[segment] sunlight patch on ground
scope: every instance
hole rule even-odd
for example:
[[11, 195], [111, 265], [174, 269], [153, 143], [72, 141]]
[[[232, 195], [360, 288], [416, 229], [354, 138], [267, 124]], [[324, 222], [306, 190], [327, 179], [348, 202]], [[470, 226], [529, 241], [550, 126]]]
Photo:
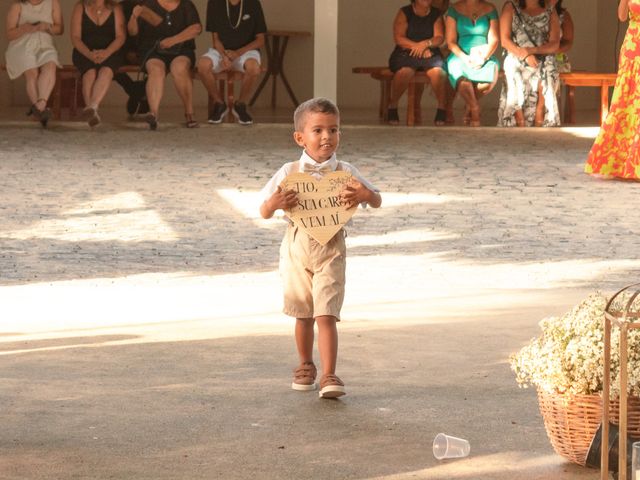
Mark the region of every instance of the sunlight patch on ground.
[[580, 138], [584, 138], [595, 139], [599, 131], [600, 127], [597, 126], [593, 127], [562, 127], [562, 131], [570, 134], [576, 137]]
[[[553, 473], [559, 473], [565, 471], [567, 467], [566, 461], [557, 455], [532, 456], [516, 452], [509, 452], [489, 455], [473, 456], [473, 444], [470, 457], [441, 462], [437, 466], [415, 471], [370, 478], [369, 480], [400, 480], [412, 478], [429, 479], [471, 480], [486, 479], [507, 479], [511, 480], [522, 479], [532, 480], [531, 472], [539, 472], [540, 476], [532, 477], [536, 479], [553, 478]], [[425, 455], [430, 455], [430, 452], [425, 452]]]
[[[131, 335], [138, 338], [115, 343], [188, 340], [246, 335], [290, 333], [292, 321], [281, 313], [281, 286], [278, 273], [273, 271], [209, 276], [195, 275], [189, 272], [166, 274], [149, 274], [115, 278], [63, 281], [0, 287], [0, 353], [15, 353], [15, 350], [1, 352], [3, 343], [30, 339], [96, 335]], [[591, 280], [620, 269], [640, 268], [640, 260], [596, 261], [584, 260], [514, 264], [484, 264], [449, 260], [443, 254], [408, 256], [385, 255], [360, 257], [353, 256], [348, 264], [346, 296], [342, 328], [374, 326], [378, 327], [446, 322], [455, 316], [470, 321], [483, 316], [511, 312], [515, 316], [528, 307], [548, 308], [561, 289], [576, 288]], [[560, 312], [544, 311], [544, 316]]]
[[132, 209], [141, 209], [147, 207], [143, 196], [136, 192], [122, 192], [105, 198], [93, 200], [82, 204], [72, 209], [62, 212], [66, 215], [78, 215], [95, 213], [101, 211], [108, 211]]
[[349, 235], [346, 239], [347, 247], [375, 246], [404, 244], [436, 241], [449, 240], [459, 238], [459, 235], [440, 232], [436, 232], [421, 230], [406, 230], [402, 231], [398, 231], [377, 235]]
[[35, 238], [45, 238], [63, 241], [79, 242], [86, 241], [117, 241], [128, 242], [151, 241], [176, 241], [179, 237], [175, 232], [160, 216], [155, 210], [146, 208], [144, 200], [140, 195], [134, 192], [126, 192], [109, 197], [89, 202], [63, 212], [64, 218], [50, 219], [45, 219], [28, 228], [11, 231], [0, 232], [0, 237], [23, 240]]

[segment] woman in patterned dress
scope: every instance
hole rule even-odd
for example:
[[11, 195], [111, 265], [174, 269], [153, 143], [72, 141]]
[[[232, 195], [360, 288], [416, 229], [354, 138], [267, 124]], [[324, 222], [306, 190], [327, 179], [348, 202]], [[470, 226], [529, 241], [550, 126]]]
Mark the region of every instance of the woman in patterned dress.
[[611, 109], [594, 142], [585, 165], [585, 173], [598, 174], [603, 176], [636, 179], [640, 178], [640, 157], [639, 153], [640, 131], [640, 86], [638, 82], [640, 75], [640, 0], [621, 0], [618, 9], [618, 16], [621, 21], [630, 20], [620, 53], [618, 74], [612, 98]]
[[[556, 94], [559, 87], [559, 75], [556, 64], [555, 53], [559, 46], [560, 27], [557, 14], [553, 8], [546, 7], [544, 0], [518, 0], [517, 4], [509, 1], [504, 5], [500, 20], [500, 33], [502, 45], [507, 51], [503, 66], [505, 74], [505, 82], [502, 88], [498, 113], [498, 126], [543, 126], [548, 127], [560, 125], [560, 116]], [[544, 96], [544, 101], [538, 109], [538, 96]]]

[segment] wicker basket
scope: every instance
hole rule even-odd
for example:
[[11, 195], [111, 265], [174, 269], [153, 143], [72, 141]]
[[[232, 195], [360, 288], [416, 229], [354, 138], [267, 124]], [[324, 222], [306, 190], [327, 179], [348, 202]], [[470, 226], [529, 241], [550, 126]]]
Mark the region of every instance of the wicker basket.
[[[540, 410], [547, 434], [556, 453], [577, 464], [584, 466], [589, 447], [602, 419], [602, 401], [600, 395], [574, 395], [552, 394], [538, 390], [538, 397]], [[628, 403], [628, 435], [633, 438], [640, 439], [640, 398], [630, 397]], [[618, 425], [619, 405], [618, 400], [613, 400], [610, 405], [610, 421]]]

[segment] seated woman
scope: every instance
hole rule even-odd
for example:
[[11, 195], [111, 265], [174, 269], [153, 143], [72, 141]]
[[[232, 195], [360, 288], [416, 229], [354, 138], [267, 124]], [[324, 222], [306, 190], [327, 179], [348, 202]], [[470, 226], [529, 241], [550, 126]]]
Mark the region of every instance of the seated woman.
[[54, 45], [52, 36], [62, 34], [64, 29], [62, 15], [59, 0], [20, 0], [13, 3], [9, 8], [6, 21], [6, 33], [9, 43], [6, 53], [6, 67], [10, 80], [25, 75], [27, 94], [31, 103], [31, 107], [27, 114], [39, 120], [42, 126], [46, 127], [52, 112], [47, 107], [47, 103], [55, 84], [56, 78], [56, 67], [60, 66], [57, 50]]
[[567, 52], [572, 48], [574, 37], [574, 24], [571, 16], [567, 9], [562, 6], [563, 0], [549, 0], [547, 5], [555, 9], [556, 13], [558, 16], [560, 27], [560, 45], [556, 53], [556, 60], [559, 73], [571, 72], [571, 66], [568, 59]]
[[[518, 3], [506, 2], [500, 18], [501, 42], [507, 53], [503, 65], [506, 80], [502, 88], [498, 113], [498, 126], [543, 126], [548, 127], [561, 125], [556, 92], [559, 88], [559, 77], [555, 57], [555, 53], [559, 46], [559, 24], [558, 17], [554, 9], [545, 7], [544, 0], [518, 0]], [[538, 102], [538, 98], [544, 98], [544, 102]]]
[[[398, 12], [394, 21], [394, 38], [396, 45], [389, 59], [389, 68], [395, 73], [391, 85], [391, 98], [388, 106], [387, 121], [391, 124], [399, 124], [399, 119], [397, 107], [400, 98], [407, 88], [417, 71], [426, 72], [437, 100], [437, 109], [434, 121], [435, 125], [440, 126], [445, 124], [446, 116], [446, 76], [443, 59], [438, 48], [444, 40], [444, 26], [440, 10], [432, 6], [432, 0], [412, 0], [411, 4], [401, 8]], [[420, 105], [424, 84], [416, 84], [416, 106]], [[420, 115], [416, 115], [418, 123]]]
[[480, 112], [479, 99], [491, 91], [495, 86], [498, 78], [499, 60], [493, 55], [498, 46], [499, 30], [498, 16], [495, 6], [483, 0], [460, 0], [448, 9], [446, 24], [446, 36], [448, 47], [451, 53], [447, 59], [447, 68], [450, 82], [453, 88], [462, 96], [466, 103], [465, 112], [463, 123], [468, 126], [480, 127]]
[[113, 0], [79, 0], [73, 10], [71, 20], [71, 40], [74, 47], [72, 58], [73, 63], [79, 71], [82, 77], [82, 93], [86, 107], [83, 112], [83, 117], [92, 128], [100, 123], [98, 109], [110, 86], [115, 73], [123, 61], [120, 50], [125, 40], [125, 32], [123, 12], [120, 6], [115, 4]]
[[191, 0], [146, 0], [143, 5], [134, 7], [128, 26], [129, 35], [138, 35], [140, 57], [142, 58], [142, 68], [148, 75], [146, 89], [149, 111], [145, 118], [151, 130], [156, 130], [158, 123], [158, 111], [164, 88], [164, 80], [167, 73], [171, 73], [178, 93], [185, 109], [186, 127], [193, 128], [198, 126], [193, 114], [193, 83], [191, 71], [195, 64], [195, 38], [200, 34], [202, 27], [197, 10]]

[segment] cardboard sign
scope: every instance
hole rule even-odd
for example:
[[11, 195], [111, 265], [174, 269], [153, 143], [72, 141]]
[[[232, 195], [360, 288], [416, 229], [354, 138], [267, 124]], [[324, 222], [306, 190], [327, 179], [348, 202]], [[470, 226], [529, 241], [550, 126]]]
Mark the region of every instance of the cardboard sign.
[[326, 174], [320, 181], [306, 173], [294, 173], [287, 176], [280, 185], [283, 190], [292, 190], [298, 193], [298, 204], [290, 210], [286, 210], [286, 214], [294, 224], [300, 228], [322, 245], [326, 244], [348, 221], [356, 211], [357, 207], [348, 209], [340, 203], [339, 195], [352, 177], [350, 173], [343, 171], [334, 171]]

